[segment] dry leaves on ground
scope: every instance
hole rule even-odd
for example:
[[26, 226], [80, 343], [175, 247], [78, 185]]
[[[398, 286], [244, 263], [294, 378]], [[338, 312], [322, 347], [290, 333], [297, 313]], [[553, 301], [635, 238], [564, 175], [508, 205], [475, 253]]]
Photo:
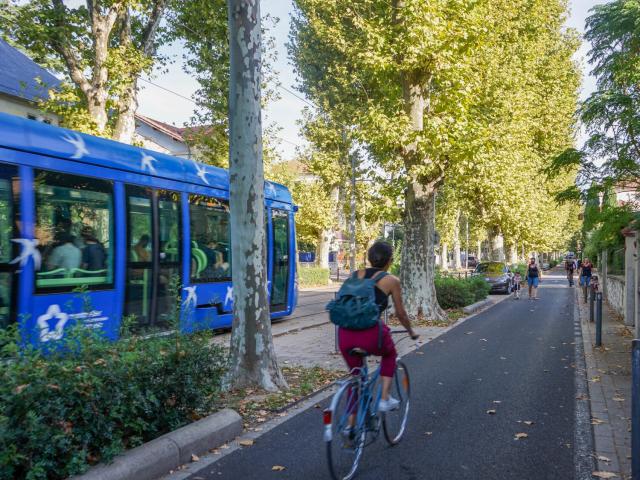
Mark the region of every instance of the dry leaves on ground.
[[615, 396], [611, 399], [618, 402], [624, 402], [625, 400], [625, 398], [619, 396]]
[[532, 421], [523, 421], [523, 422], [525, 425], [530, 426], [534, 424], [534, 422]]
[[591, 424], [594, 425], [598, 425], [605, 424], [606, 422], [598, 418], [594, 417], [593, 417], [591, 421]]
[[486, 413], [491, 415], [495, 415], [496, 414], [496, 410], [494, 409], [489, 409], [491, 410], [487, 410]]
[[611, 462], [611, 459], [605, 456], [599, 455], [601, 456], [597, 456], [598, 461]]
[[200, 459], [197, 455], [193, 454], [191, 456], [191, 461], [194, 462], [198, 462]]
[[239, 441], [239, 445], [249, 447], [247, 446], [251, 446], [254, 444], [254, 440], [248, 439], [244, 440]]
[[528, 434], [526, 433], [522, 433], [522, 432], [520, 433], [516, 433], [515, 436], [515, 440], [523, 439], [528, 437]]
[[285, 467], [280, 465], [274, 465], [271, 470], [274, 471], [281, 471], [285, 470]]

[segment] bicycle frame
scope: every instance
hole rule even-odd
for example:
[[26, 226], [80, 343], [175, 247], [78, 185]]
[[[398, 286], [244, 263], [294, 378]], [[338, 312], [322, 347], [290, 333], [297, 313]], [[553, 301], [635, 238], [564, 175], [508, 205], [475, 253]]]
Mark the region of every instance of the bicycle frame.
[[[337, 406], [336, 403], [340, 396], [338, 394], [342, 389], [353, 388], [347, 399], [348, 406], [352, 404], [353, 399], [357, 394], [357, 404], [342, 416], [339, 421], [340, 429], [347, 425], [350, 415], [356, 414], [355, 428], [365, 428], [367, 416], [370, 414], [377, 411], [378, 405], [381, 399], [382, 390], [380, 385], [372, 396], [373, 387], [380, 377], [380, 365], [376, 370], [369, 378], [368, 366], [365, 357], [362, 367], [357, 367], [351, 371], [351, 375], [355, 376], [357, 370], [357, 382], [354, 386], [354, 378], [340, 381], [341, 386], [334, 396], [328, 410], [335, 414]], [[325, 425], [324, 436], [324, 441], [332, 441], [332, 436], [331, 425]]]

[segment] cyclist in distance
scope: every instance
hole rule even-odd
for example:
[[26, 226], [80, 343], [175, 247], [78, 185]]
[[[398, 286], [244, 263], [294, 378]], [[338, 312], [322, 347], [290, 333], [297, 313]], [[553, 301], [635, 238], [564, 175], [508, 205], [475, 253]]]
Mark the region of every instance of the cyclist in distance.
[[[353, 330], [341, 327], [338, 334], [341, 353], [350, 370], [363, 366], [363, 358], [348, 354], [353, 348], [360, 348], [373, 355], [382, 356], [380, 373], [382, 382], [381, 400], [379, 404], [379, 411], [387, 412], [398, 408], [400, 402], [389, 395], [392, 379], [396, 366], [396, 359], [397, 355], [390, 331], [388, 326], [379, 321], [377, 326], [361, 330]], [[375, 302], [381, 315], [388, 306], [388, 297], [391, 296], [395, 307], [395, 313], [401, 324], [405, 327], [412, 339], [417, 339], [418, 335], [413, 331], [410, 320], [403, 306], [400, 281], [397, 277], [386, 273], [392, 264], [393, 258], [393, 249], [387, 242], [379, 241], [374, 243], [368, 251], [368, 258], [371, 268], [362, 269], [355, 272], [360, 279], [369, 278], [376, 281], [375, 292]]]

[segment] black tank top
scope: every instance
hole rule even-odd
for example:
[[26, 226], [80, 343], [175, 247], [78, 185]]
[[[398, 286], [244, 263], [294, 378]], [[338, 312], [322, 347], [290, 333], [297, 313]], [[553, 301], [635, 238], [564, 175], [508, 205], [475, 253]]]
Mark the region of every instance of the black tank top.
[[[375, 290], [375, 301], [379, 308], [381, 314], [388, 306], [388, 295], [376, 285]], [[375, 268], [366, 268], [364, 278], [371, 278], [383, 269]]]

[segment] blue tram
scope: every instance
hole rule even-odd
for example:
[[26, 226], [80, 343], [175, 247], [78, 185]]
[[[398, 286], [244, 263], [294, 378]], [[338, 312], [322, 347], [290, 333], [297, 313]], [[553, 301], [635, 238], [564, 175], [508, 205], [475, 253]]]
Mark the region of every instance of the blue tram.
[[[67, 327], [79, 321], [88, 328], [100, 329], [110, 339], [117, 339], [123, 317], [130, 316], [141, 330], [164, 329], [180, 304], [180, 326], [185, 331], [231, 327], [233, 305], [231, 275], [233, 264], [230, 245], [229, 178], [226, 170], [0, 113], [0, 328], [19, 321], [23, 340], [35, 344], [61, 339]], [[290, 192], [283, 186], [266, 181], [265, 188], [269, 291], [272, 319], [291, 314], [297, 302], [294, 208]]]

